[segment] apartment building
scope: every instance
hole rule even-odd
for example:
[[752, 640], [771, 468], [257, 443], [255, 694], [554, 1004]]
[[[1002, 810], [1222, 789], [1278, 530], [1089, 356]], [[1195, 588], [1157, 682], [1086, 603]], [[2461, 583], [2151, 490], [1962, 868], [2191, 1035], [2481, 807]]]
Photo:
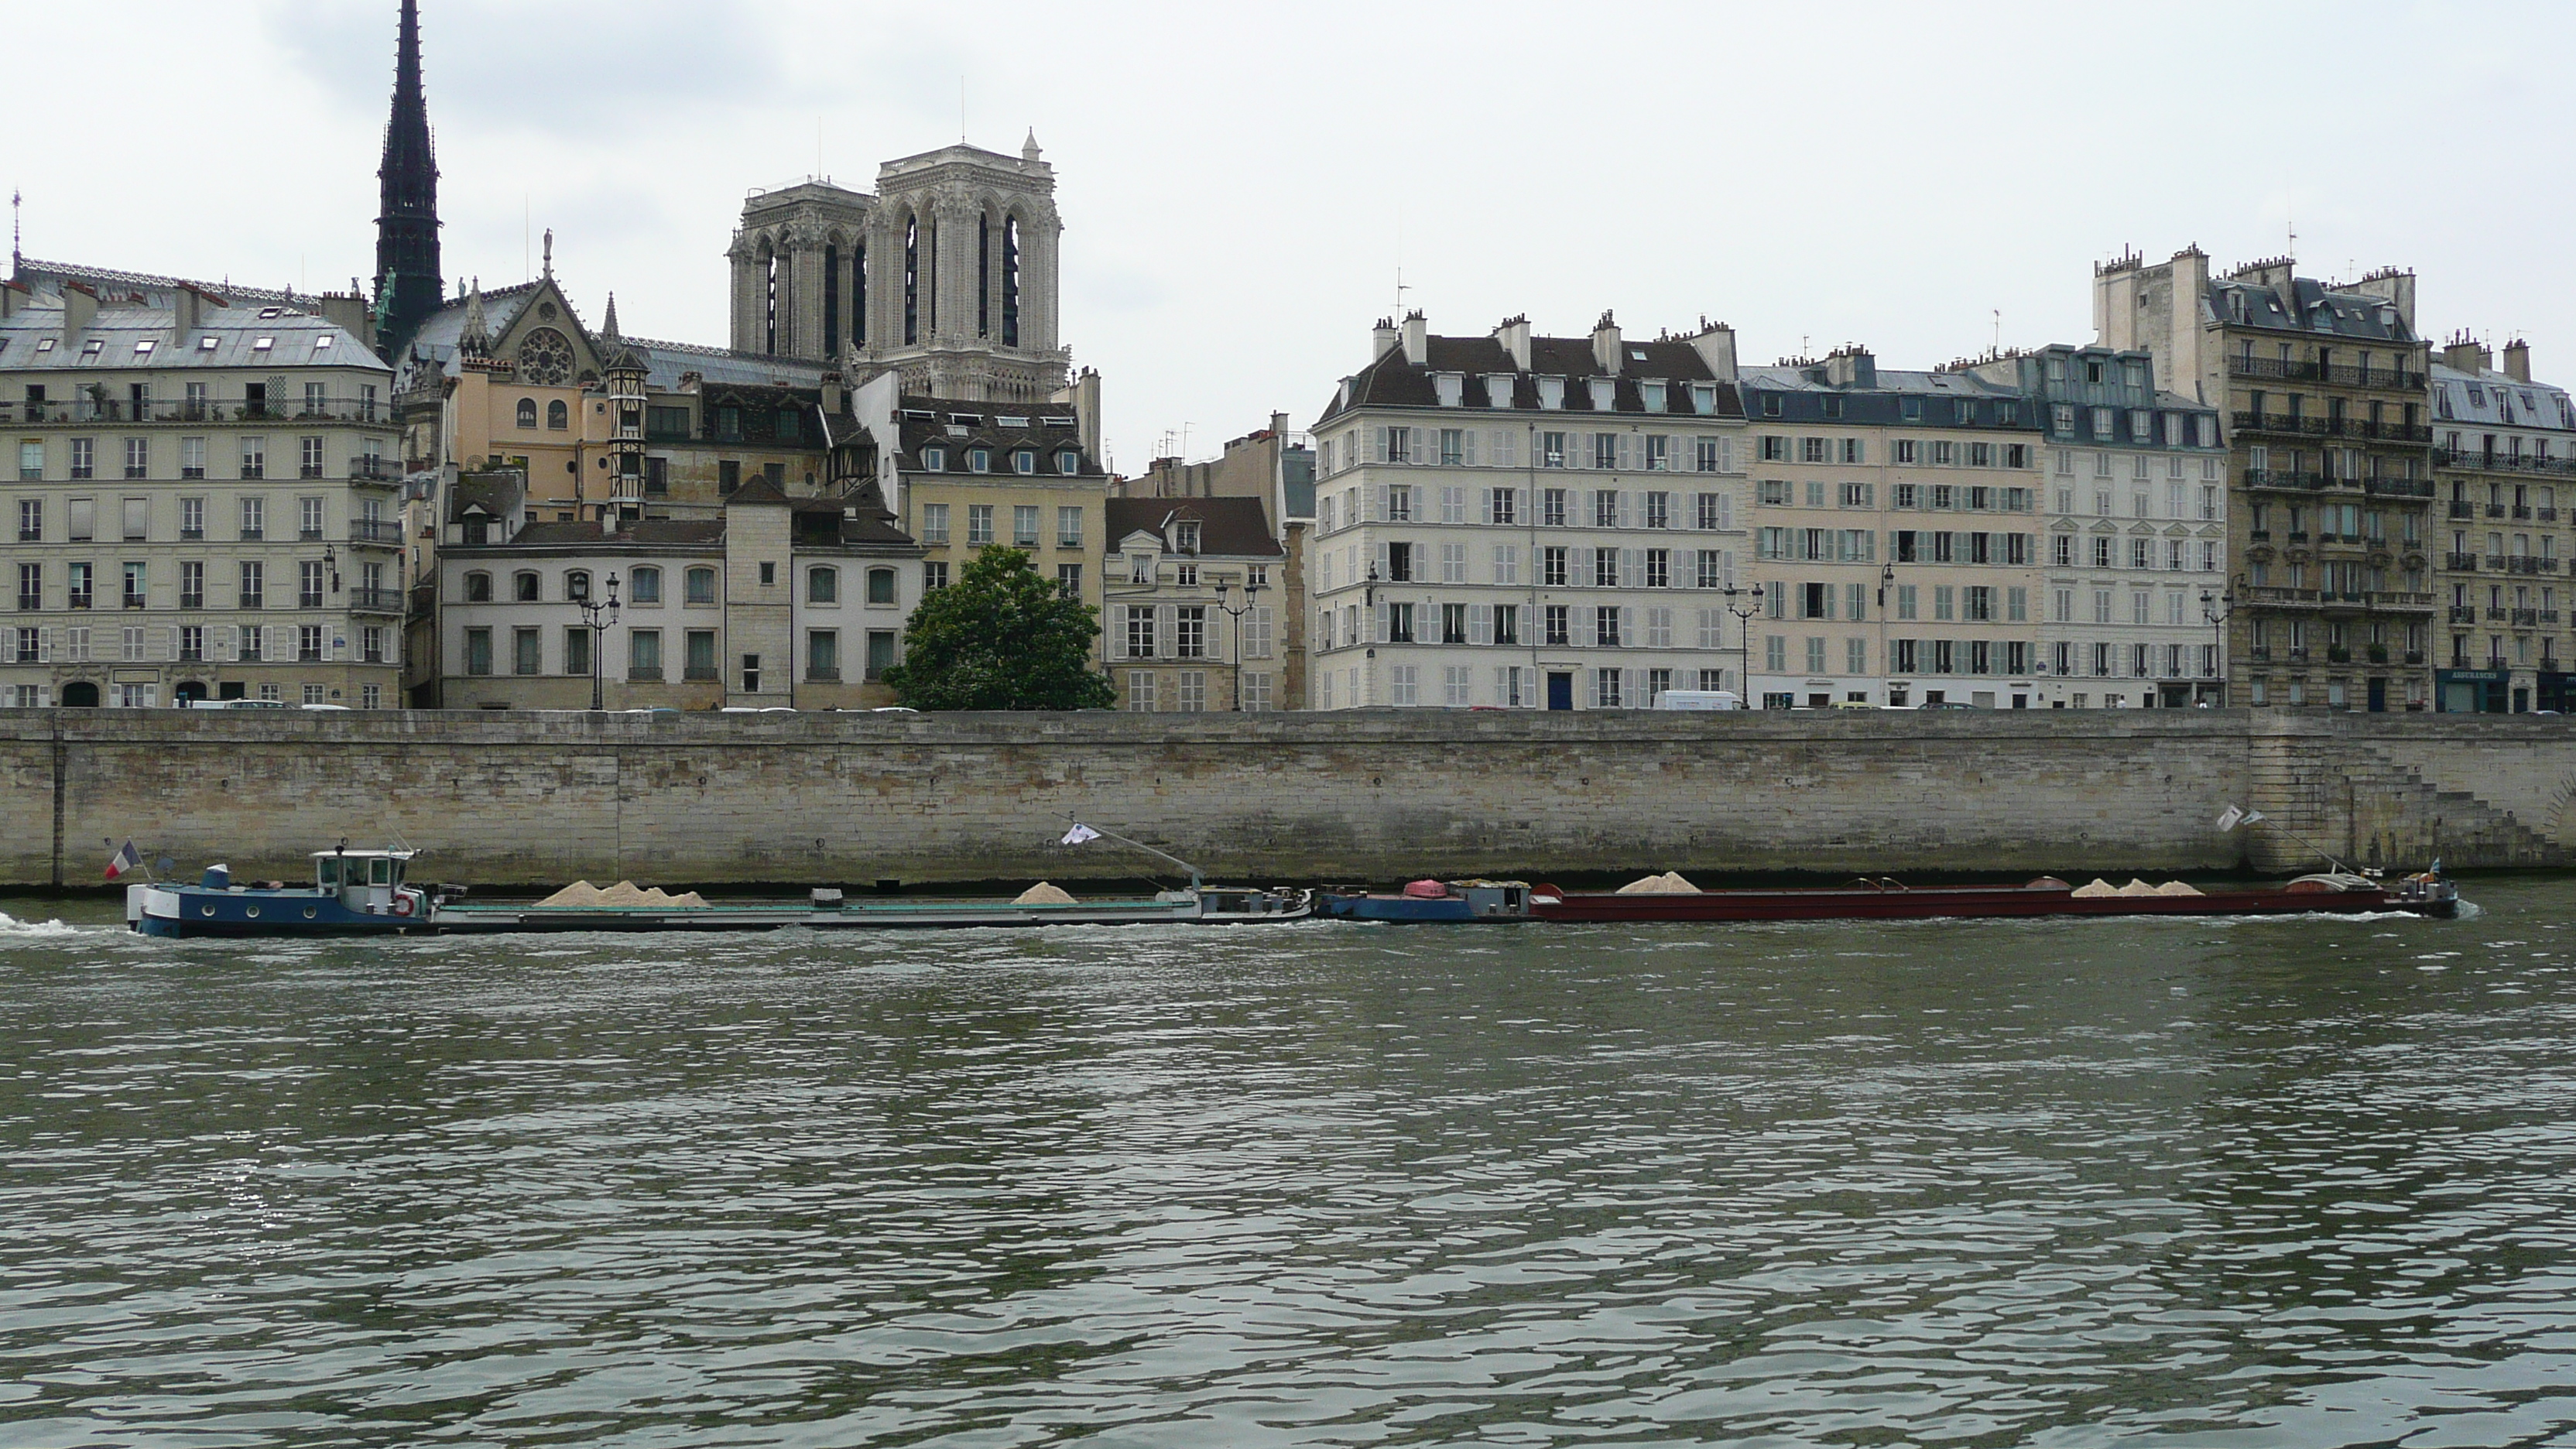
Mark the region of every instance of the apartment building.
[[14, 616], [0, 636], [0, 702], [18, 706], [148, 706], [233, 697], [372, 708], [398, 703], [402, 605], [391, 372], [367, 349], [358, 317], [325, 318], [318, 302], [234, 300], [179, 279], [88, 273], [88, 282], [52, 269], [0, 284], [0, 426], [17, 454], [1, 570], [16, 583]]
[[2566, 389], [2533, 380], [2527, 343], [2508, 342], [2499, 371], [2489, 350], [2471, 338], [2454, 338], [2430, 369], [2434, 483], [2442, 513], [2435, 582], [2444, 608], [2444, 649], [2435, 669], [2435, 709], [2447, 712], [2516, 713], [2570, 708], [2567, 558], [2572, 556], [2567, 512], [2576, 512], [2576, 407]]
[[2039, 419], [2019, 390], [1971, 371], [1909, 372], [1881, 369], [1867, 350], [1848, 347], [1824, 358], [1742, 371], [1741, 388], [1752, 443], [1749, 588], [1759, 588], [1758, 611], [1744, 624], [1752, 701], [1765, 708], [1960, 704], [1996, 708], [2042, 707]]
[[1124, 709], [1144, 712], [1265, 711], [1294, 706], [1282, 698], [1282, 663], [1291, 654], [1300, 621], [1286, 585], [1287, 552], [1268, 525], [1262, 499], [1250, 497], [1147, 498], [1106, 500], [1104, 651]]
[[1307, 558], [1310, 708], [1493, 706], [1566, 710], [1647, 707], [1666, 689], [1740, 689], [1742, 656], [1728, 647], [1729, 599], [1746, 543], [1742, 430], [1732, 332], [1721, 325], [1651, 341], [1628, 339], [1606, 313], [1587, 337], [1539, 337], [1521, 316], [1480, 337], [1434, 337], [1419, 312], [1376, 326], [1370, 364], [1342, 382], [1317, 426], [1316, 523]]
[[790, 497], [760, 478], [736, 490], [717, 517], [527, 521], [523, 482], [513, 469], [466, 477], [450, 491], [438, 556], [436, 689], [418, 693], [422, 706], [494, 709], [587, 709], [595, 680], [605, 708], [858, 708], [895, 703], [882, 673], [900, 659], [903, 626], [921, 593], [920, 547], [896, 530], [872, 483], [837, 500]]
[[2230, 452], [2229, 544], [2240, 566], [2226, 623], [2232, 704], [2419, 711], [2432, 704], [2431, 632], [2435, 624], [2432, 429], [2426, 416], [2428, 347], [2415, 331], [2413, 274], [2386, 268], [2341, 285], [2300, 277], [2289, 257], [2257, 262], [2213, 278], [2205, 255], [2191, 248], [2154, 267], [2131, 255], [2096, 268], [2097, 341], [2113, 350], [2150, 352], [2159, 377], [2222, 409]]
[[2020, 391], [2044, 432], [2041, 457], [2045, 479], [2037, 488], [2042, 538], [2038, 692], [2052, 707], [2171, 707], [2225, 704], [2223, 626], [2227, 614], [2226, 457], [2217, 410], [2159, 386], [2151, 353], [2058, 345], [1971, 364], [1978, 375]]

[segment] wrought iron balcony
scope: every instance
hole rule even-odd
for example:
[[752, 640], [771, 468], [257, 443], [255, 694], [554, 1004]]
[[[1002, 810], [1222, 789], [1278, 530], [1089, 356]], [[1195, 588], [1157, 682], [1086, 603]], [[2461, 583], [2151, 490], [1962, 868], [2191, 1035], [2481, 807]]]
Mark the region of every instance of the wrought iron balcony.
[[2456, 624], [2474, 624], [2477, 620], [2477, 610], [2470, 607], [2455, 607], [2448, 609], [2448, 622]]
[[403, 611], [403, 599], [401, 591], [388, 588], [353, 587], [348, 591], [349, 606], [353, 612], [400, 615]]
[[2576, 458], [2527, 456], [2437, 448], [2434, 453], [2435, 466], [2452, 470], [2565, 474], [2576, 473]]
[[349, 527], [349, 540], [355, 542], [397, 544], [401, 541], [401, 526], [396, 520], [362, 519], [351, 520]]
[[2447, 504], [2448, 517], [2455, 520], [2467, 520], [2476, 518], [2476, 505], [2470, 502], [2454, 500]]
[[2479, 556], [2475, 554], [2452, 553], [2444, 555], [2444, 568], [2449, 571], [2464, 572], [2473, 572], [2477, 570]]
[[2315, 472], [2269, 469], [2246, 469], [2242, 475], [2245, 487], [2287, 490], [2315, 490], [2326, 486], [2323, 475]]
[[2366, 493], [2377, 496], [2422, 498], [2429, 499], [2435, 496], [2434, 484], [2429, 480], [2374, 477], [2365, 480], [2363, 485]]
[[2538, 626], [2538, 610], [2526, 608], [2516, 608], [2511, 611], [2511, 623], [2516, 627], [2529, 628]]

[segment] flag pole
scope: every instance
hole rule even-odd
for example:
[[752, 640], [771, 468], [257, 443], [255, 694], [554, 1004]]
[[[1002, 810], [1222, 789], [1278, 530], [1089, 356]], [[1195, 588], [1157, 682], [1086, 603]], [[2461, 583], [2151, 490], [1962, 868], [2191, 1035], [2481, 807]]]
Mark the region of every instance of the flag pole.
[[1175, 864], [1187, 872], [1193, 889], [1202, 887], [1204, 875], [1198, 867], [1169, 853], [1112, 831], [1089, 825], [1069, 814], [1065, 817], [1070, 824], [1081, 826], [1102, 836], [1125, 844]]
[[[2337, 870], [2349, 875], [2361, 874], [2331, 852], [2271, 817], [2258, 811], [2245, 809], [2236, 821], [2228, 822], [2222, 829], [2231, 831], [2240, 823], [2249, 828], [2257, 824], [2271, 825], [2281, 833], [2297, 842], [2324, 859]], [[2230, 810], [2238, 808], [2231, 805]]]

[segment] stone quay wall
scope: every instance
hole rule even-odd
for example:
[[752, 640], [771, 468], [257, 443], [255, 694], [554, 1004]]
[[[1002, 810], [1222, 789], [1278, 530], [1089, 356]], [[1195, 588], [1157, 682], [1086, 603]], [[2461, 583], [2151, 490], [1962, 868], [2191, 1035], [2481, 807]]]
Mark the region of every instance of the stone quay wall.
[[[1069, 816], [1156, 844], [1226, 880], [1381, 882], [1426, 875], [1606, 872], [2059, 873], [2306, 868], [2315, 858], [2297, 836], [2362, 864], [2416, 867], [2439, 855], [2451, 867], [2563, 866], [2576, 856], [2576, 719], [2175, 710], [2171, 711], [1600, 713], [1397, 711], [1250, 715], [1076, 714], [585, 715], [580, 713], [0, 710], [0, 885], [38, 888], [97, 884], [112, 840], [175, 858], [186, 875], [220, 859], [245, 876], [302, 878], [311, 849], [401, 843], [429, 851], [419, 875], [495, 887], [551, 886], [579, 878], [672, 886], [1129, 877], [1155, 867], [1115, 842], [1059, 847]], [[2221, 835], [2213, 820], [2230, 802], [2259, 808], [2276, 823]]]

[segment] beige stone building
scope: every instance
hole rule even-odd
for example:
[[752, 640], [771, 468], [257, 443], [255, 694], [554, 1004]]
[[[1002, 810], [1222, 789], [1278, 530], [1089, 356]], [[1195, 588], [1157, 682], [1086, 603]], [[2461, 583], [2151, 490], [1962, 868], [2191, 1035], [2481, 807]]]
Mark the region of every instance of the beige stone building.
[[2508, 342], [2500, 369], [2484, 345], [2463, 336], [2449, 343], [2429, 371], [2439, 538], [2435, 574], [2443, 624], [2434, 706], [2442, 712], [2511, 713], [2570, 709], [2568, 559], [2576, 554], [2569, 514], [2576, 513], [2576, 406], [2566, 389], [2533, 379], [2528, 344]]
[[1163, 499], [1210, 498], [1251, 498], [1262, 502], [1282, 550], [1282, 566], [1274, 575], [1274, 602], [1281, 622], [1271, 708], [1290, 710], [1308, 707], [1307, 559], [1315, 521], [1316, 450], [1310, 437], [1290, 431], [1285, 413], [1273, 413], [1268, 427], [1227, 441], [1219, 458], [1194, 464], [1175, 458], [1156, 458], [1142, 477], [1113, 480], [1113, 490], [1123, 497]]
[[1282, 664], [1298, 640], [1297, 600], [1286, 590], [1287, 551], [1273, 534], [1261, 499], [1236, 497], [1110, 498], [1106, 504], [1104, 651], [1123, 709], [1146, 712], [1267, 711], [1294, 706], [1283, 698]]
[[2435, 614], [2432, 428], [2426, 416], [2428, 347], [2415, 330], [2413, 274], [2387, 268], [2338, 286], [2299, 276], [2289, 258], [2271, 259], [2213, 277], [2206, 256], [2192, 248], [2152, 267], [2129, 255], [2097, 269], [2096, 322], [2103, 346], [2150, 351], [2165, 383], [2223, 411], [2229, 448], [2231, 553], [2239, 562], [2227, 623], [2232, 702], [2260, 707], [2315, 706], [2375, 711], [2430, 708]]
[[0, 568], [15, 585], [13, 614], [0, 637], [0, 703], [151, 706], [230, 697], [361, 708], [397, 705], [402, 643], [396, 430], [389, 404], [391, 373], [367, 348], [364, 315], [353, 298], [300, 299], [277, 293], [220, 295], [199, 283], [31, 263], [0, 287], [0, 432], [16, 459]]
[[1742, 370], [1741, 387], [1751, 444], [1750, 560], [1741, 587], [1762, 594], [1723, 602], [1757, 610], [1738, 636], [1751, 703], [1767, 709], [1859, 704], [1906, 706], [1960, 704], [1990, 708], [2046, 707], [2041, 625], [2039, 418], [2019, 389], [1967, 371], [1907, 372], [1880, 368], [1870, 352], [1853, 347], [1814, 361]]

